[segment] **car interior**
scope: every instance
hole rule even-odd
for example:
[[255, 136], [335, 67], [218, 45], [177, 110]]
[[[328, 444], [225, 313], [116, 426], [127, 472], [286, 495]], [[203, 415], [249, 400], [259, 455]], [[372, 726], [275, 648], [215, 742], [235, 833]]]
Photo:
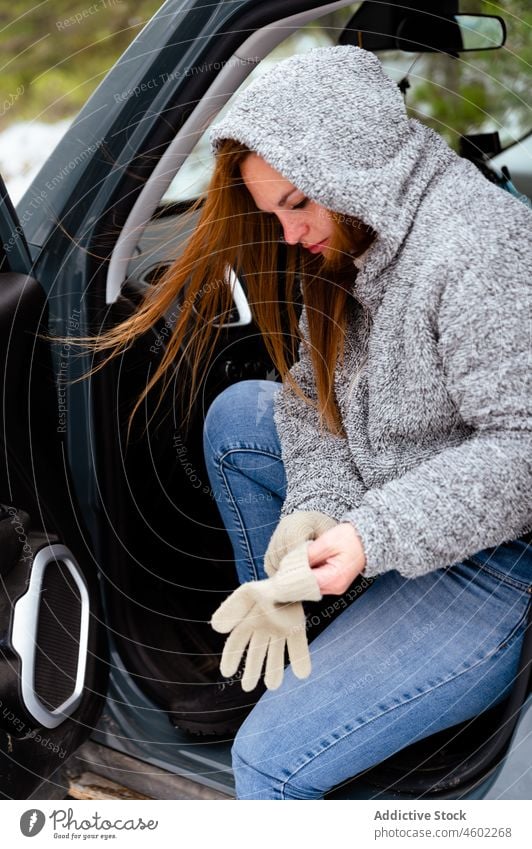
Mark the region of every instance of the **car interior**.
[[[98, 423], [97, 463], [101, 502], [107, 531], [103, 544], [113, 560], [113, 570], [104, 577], [106, 614], [115, 662], [115, 697], [120, 711], [120, 675], [127, 675], [145, 707], [150, 704], [168, 718], [168, 731], [175, 741], [174, 767], [190, 739], [174, 720], [188, 683], [214, 681], [224, 640], [207, 625], [213, 611], [237, 584], [231, 547], [210, 488], [203, 458], [202, 427], [207, 410], [217, 394], [236, 381], [255, 378], [278, 380], [246, 298], [245, 270], [228, 269], [227, 285], [232, 285], [234, 308], [219, 337], [204, 384], [194, 403], [194, 414], [187, 428], [181, 422], [179, 400], [188, 389], [182, 375], [171, 380], [163, 396], [153, 389], [136, 417], [128, 435], [128, 414], [161, 356], [161, 348], [180, 308], [177, 302], [164, 321], [93, 378], [95, 398], [103, 416]], [[221, 108], [227, 107], [233, 95], [273, 62], [313, 45], [354, 43], [373, 49], [396, 49], [397, 7], [377, 8], [380, 4], [338, 2], [291, 16], [254, 32], [238, 47], [236, 62], [225, 64], [208, 93], [192, 111], [142, 187], [123, 224], [110, 259], [105, 282], [105, 319], [113, 323], [131, 313], [147, 289], [158, 285], [169, 265], [178, 255], [195, 220], [187, 212], [208, 181], [213, 161], [206, 142], [207, 126]], [[332, 792], [330, 798], [351, 798], [359, 794], [374, 798], [456, 798], [470, 791], [493, 770], [507, 747], [529, 687], [527, 660], [532, 652], [530, 633], [513, 693], [506, 703], [468, 722], [424, 740]], [[197, 738], [185, 761], [204, 771], [206, 763], [218, 763], [228, 785], [228, 741]], [[409, 63], [412, 59], [418, 29], [402, 29], [402, 45]], [[334, 12], [336, 25], [325, 32], [314, 25], [321, 17]], [[431, 44], [428, 39], [426, 50], [443, 49], [452, 56], [457, 44]], [[431, 4], [418, 0], [416, 15]], [[381, 48], [375, 33], [382, 34]]]

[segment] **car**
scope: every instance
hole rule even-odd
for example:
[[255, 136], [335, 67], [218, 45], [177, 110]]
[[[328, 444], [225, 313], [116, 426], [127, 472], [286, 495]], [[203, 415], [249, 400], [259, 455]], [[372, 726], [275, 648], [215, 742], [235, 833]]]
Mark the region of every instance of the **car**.
[[[236, 0], [232, 3], [167, 0], [107, 74], [41, 168], [15, 209], [2, 182], [0, 210], [0, 316], [3, 371], [0, 484], [0, 743], [1, 749], [0, 792], [7, 798], [64, 798], [81, 772], [88, 770], [155, 798], [230, 798], [235, 794], [230, 764], [231, 734], [221, 704], [244, 714], [253, 704], [243, 701], [238, 680], [219, 681], [220, 638], [208, 625], [211, 613], [236, 584], [231, 547], [208, 482], [202, 451], [202, 422], [212, 400], [230, 384], [242, 379], [278, 379], [246, 298], [245, 269], [227, 269], [235, 307], [222, 329], [190, 421], [184, 423], [179, 409], [187, 384], [171, 379], [162, 398], [152, 390], [129, 428], [129, 413], [162, 353], [181, 306], [175, 302], [165, 319], [120, 356], [105, 364], [103, 353], [93, 359], [77, 342], [128, 316], [147, 290], [157, 285], [194, 226], [192, 205], [206, 185], [213, 164], [205, 141], [209, 125], [242, 86], [285, 56], [323, 44], [352, 43], [377, 52], [410, 101], [416, 81], [425, 83], [435, 57], [451, 66], [468, 50], [467, 72], [473, 75], [481, 50], [495, 50], [504, 44], [505, 24], [498, 16], [467, 18], [454, 0], [420, 0], [352, 3], [317, 0]], [[529, 668], [532, 653], [532, 628], [527, 635], [513, 692], [503, 704], [467, 722], [419, 742], [328, 794], [327, 799], [453, 799], [532, 798], [531, 753], [532, 703]], [[505, 190], [511, 188], [504, 152], [486, 115], [478, 133], [463, 130], [418, 105], [415, 114], [463, 140], [463, 151]], [[530, 192], [532, 164], [525, 156], [518, 183]], [[324, 626], [336, 610], [329, 598], [318, 617]], [[519, 148], [517, 127], [511, 129], [512, 151]]]
[[508, 169], [511, 174], [511, 180], [519, 194], [523, 197], [530, 200], [532, 196], [532, 132], [528, 134], [516, 142], [502, 150], [493, 153], [489, 158], [489, 165], [499, 170], [502, 168]]

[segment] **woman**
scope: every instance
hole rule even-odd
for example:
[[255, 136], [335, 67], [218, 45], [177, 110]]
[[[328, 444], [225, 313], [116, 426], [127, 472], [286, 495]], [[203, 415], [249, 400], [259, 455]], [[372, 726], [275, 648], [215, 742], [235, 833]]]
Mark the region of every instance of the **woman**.
[[[526, 542], [532, 526], [529, 494], [531, 477], [530, 400], [527, 384], [530, 345], [526, 309], [532, 257], [528, 241], [531, 213], [453, 153], [438, 135], [407, 116], [401, 95], [373, 55], [352, 46], [320, 48], [284, 61], [248, 86], [210, 134], [217, 161], [198, 229], [160, 291], [145, 303], [133, 321], [109, 334], [106, 345], [120, 345], [152, 324], [189, 276], [189, 293], [198, 295], [206, 322], [190, 340], [192, 362], [204, 360], [211, 319], [230, 307], [226, 286], [211, 287], [208, 298], [200, 296], [207, 261], [214, 280], [222, 281], [226, 262], [243, 269], [254, 313], [282, 382], [245, 381], [227, 388], [213, 403], [205, 420], [205, 456], [213, 490], [233, 545], [240, 582], [262, 579], [283, 567], [283, 555], [306, 543], [310, 568], [322, 594], [342, 594], [358, 576], [377, 579], [311, 643], [312, 675], [300, 680], [289, 667], [280, 688], [264, 694], [241, 728], [232, 747], [238, 798], [267, 799], [320, 799], [329, 789], [415, 741], [482, 712], [508, 696], [516, 671], [532, 589], [532, 559]], [[185, 308], [154, 381], [161, 377], [180, 349], [189, 317]], [[289, 370], [282, 332], [283, 315], [299, 347], [297, 363]], [[298, 330], [294, 305], [298, 284], [304, 301]], [[280, 239], [288, 268], [283, 278], [278, 273]]]

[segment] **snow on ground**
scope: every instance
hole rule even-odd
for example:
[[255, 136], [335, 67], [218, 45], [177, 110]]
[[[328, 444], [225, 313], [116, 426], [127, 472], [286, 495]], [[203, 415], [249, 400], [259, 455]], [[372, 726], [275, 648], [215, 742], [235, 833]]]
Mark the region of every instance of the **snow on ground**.
[[13, 203], [17, 203], [48, 157], [70, 125], [72, 119], [67, 119], [52, 125], [34, 121], [20, 122], [13, 124], [0, 133], [0, 172], [5, 182]]
[[[0, 133], [0, 171], [14, 204], [18, 202], [46, 159], [69, 127], [73, 118], [52, 124], [48, 124], [36, 121], [17, 122]], [[206, 132], [205, 137], [197, 148], [180, 177], [168, 191], [166, 200], [195, 197], [198, 191], [205, 187], [212, 163], [204, 162], [210, 156]], [[323, 46], [331, 42], [326, 35], [315, 34], [311, 37], [307, 35], [295, 35], [291, 41], [278, 49], [276, 59], [270, 57], [253, 70], [245, 84], [249, 84], [255, 77], [265, 72], [269, 66], [292, 52], [297, 48], [297, 52], [305, 52], [323, 42]]]

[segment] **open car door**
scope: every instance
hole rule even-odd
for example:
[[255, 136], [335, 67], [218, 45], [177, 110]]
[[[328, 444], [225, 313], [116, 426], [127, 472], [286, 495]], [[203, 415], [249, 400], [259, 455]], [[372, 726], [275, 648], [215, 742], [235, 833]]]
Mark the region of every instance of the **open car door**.
[[0, 177], [0, 362], [3, 370], [0, 423], [0, 798], [51, 798], [64, 796], [60, 783], [51, 776], [90, 733], [104, 704], [107, 676], [106, 643], [96, 566], [91, 551], [91, 540], [83, 525], [71, 481], [64, 438], [66, 412], [58, 357], [47, 340], [47, 308], [45, 292], [31, 274], [32, 261], [22, 228]]

